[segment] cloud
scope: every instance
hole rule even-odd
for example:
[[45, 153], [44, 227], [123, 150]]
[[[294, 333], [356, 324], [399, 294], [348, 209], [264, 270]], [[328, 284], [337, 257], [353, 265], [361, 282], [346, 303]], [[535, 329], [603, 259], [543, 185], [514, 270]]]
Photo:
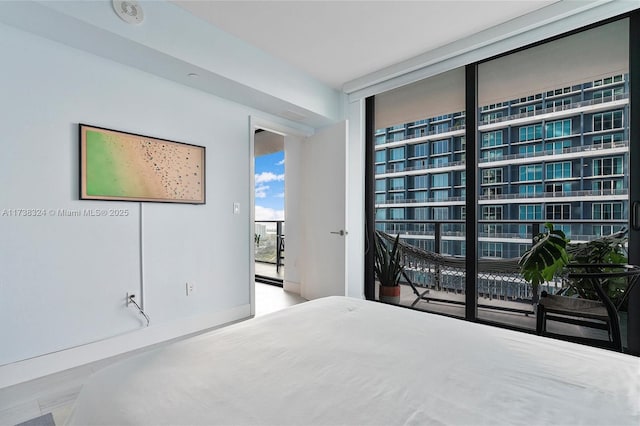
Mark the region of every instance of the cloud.
[[255, 197], [258, 198], [266, 198], [267, 196], [267, 191], [269, 188], [269, 186], [267, 185], [260, 185], [255, 188]]
[[255, 175], [255, 181], [256, 185], [261, 183], [265, 183], [273, 181], [283, 181], [284, 179], [284, 174], [281, 174], [277, 175], [271, 172], [263, 172]]
[[277, 166], [281, 166], [285, 164], [285, 159], [283, 158], [282, 160], [276, 163]]
[[256, 205], [255, 208], [255, 221], [278, 220], [284, 220], [284, 210], [277, 210]]
[[283, 198], [285, 197], [285, 193], [283, 192], [281, 193], [279, 193], [274, 196], [277, 198]]

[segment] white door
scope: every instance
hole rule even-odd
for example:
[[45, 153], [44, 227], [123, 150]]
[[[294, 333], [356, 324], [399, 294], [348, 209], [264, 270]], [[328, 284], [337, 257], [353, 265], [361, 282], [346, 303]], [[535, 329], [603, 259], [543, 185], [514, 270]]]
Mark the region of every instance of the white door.
[[308, 300], [333, 295], [346, 295], [346, 265], [345, 258], [348, 233], [345, 228], [346, 218], [346, 177], [347, 125], [346, 121], [322, 130], [303, 141], [302, 197], [301, 197], [303, 217], [302, 232], [302, 271], [301, 296]]

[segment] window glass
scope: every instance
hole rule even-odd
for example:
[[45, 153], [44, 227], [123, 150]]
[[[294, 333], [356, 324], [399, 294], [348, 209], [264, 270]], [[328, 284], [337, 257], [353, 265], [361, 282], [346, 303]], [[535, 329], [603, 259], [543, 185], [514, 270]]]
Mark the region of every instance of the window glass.
[[398, 148], [394, 148], [390, 150], [390, 159], [391, 161], [396, 160], [403, 160], [405, 157], [405, 149], [404, 147], [400, 147]]
[[542, 138], [542, 124], [533, 125], [529, 126], [521, 127], [519, 133], [519, 142], [536, 140]]
[[[477, 144], [479, 201], [477, 214], [479, 230], [487, 230], [477, 247], [477, 256], [517, 257], [523, 253], [523, 247], [530, 247], [534, 235], [546, 220], [580, 241], [590, 240], [626, 223], [628, 208], [628, 184], [625, 173], [628, 169], [629, 113], [629, 19], [623, 19], [478, 64], [478, 140]], [[502, 308], [520, 306], [523, 310], [532, 310], [533, 288], [527, 283], [513, 277], [479, 274], [477, 278], [478, 297], [505, 298], [507, 294], [520, 295]], [[522, 314], [479, 309], [478, 318], [535, 330], [535, 321]], [[555, 292], [564, 284], [559, 280], [540, 288], [549, 292]], [[492, 287], [497, 281], [508, 290], [501, 292]], [[497, 174], [491, 162], [498, 162], [502, 170]], [[494, 212], [502, 208], [499, 220]], [[499, 224], [502, 233], [494, 232]], [[479, 298], [478, 304], [487, 304]]]
[[449, 186], [448, 173], [444, 173], [440, 174], [436, 174], [432, 175], [432, 187], [435, 188], [445, 187]]
[[537, 164], [535, 165], [527, 165], [519, 167], [519, 180], [522, 181], [542, 180], [542, 165]]
[[502, 168], [492, 168], [490, 169], [486, 169], [482, 170], [482, 184], [487, 184], [502, 183]]
[[[617, 231], [628, 222], [629, 200], [628, 163], [629, 141], [629, 19], [624, 19], [477, 64], [477, 111], [465, 111], [464, 67], [375, 96], [375, 142], [382, 153], [376, 155], [376, 228], [393, 234], [400, 233], [403, 242], [428, 251], [455, 256], [465, 256], [467, 248], [464, 241], [466, 212], [465, 163], [470, 154], [478, 162], [472, 165], [478, 198], [475, 214], [480, 239], [473, 246], [473, 257], [510, 258], [521, 256], [546, 220], [579, 242]], [[477, 318], [535, 330], [535, 317], [532, 304], [535, 298], [531, 285], [515, 275], [478, 273], [474, 280], [482, 309], [477, 310]], [[429, 271], [442, 270], [435, 267], [410, 268], [411, 280], [429, 291], [431, 297], [444, 296], [455, 301], [440, 309], [452, 315], [464, 316], [465, 270], [453, 270], [436, 277]], [[477, 118], [475, 153], [466, 153], [465, 134], [466, 116], [472, 112]], [[539, 288], [552, 293], [563, 285], [559, 280]], [[417, 302], [417, 309], [437, 310], [436, 303]]]
[[413, 146], [414, 152], [414, 157], [422, 157], [427, 156], [428, 150], [426, 142], [421, 144], [418, 144]]
[[495, 132], [490, 132], [482, 134], [482, 147], [491, 147], [501, 145], [503, 144], [503, 131], [493, 131]]
[[414, 182], [413, 184], [413, 188], [420, 189], [424, 189], [428, 188], [428, 175], [419, 175], [421, 176], [416, 176], [413, 178]]
[[[375, 138], [380, 154], [376, 154], [376, 206], [378, 210], [375, 228], [393, 235], [400, 234], [402, 242], [427, 251], [455, 256], [465, 256], [464, 237], [465, 233], [464, 212], [466, 192], [465, 183], [465, 124], [466, 120], [464, 83], [465, 79], [465, 68], [459, 68], [375, 96]], [[453, 276], [439, 282], [437, 292], [445, 288], [458, 290], [452, 315], [464, 316], [464, 269], [458, 269]], [[416, 286], [436, 291], [435, 282], [430, 271], [423, 269], [407, 268], [406, 272]], [[418, 302], [413, 308], [428, 310], [438, 309], [435, 304]], [[405, 260], [417, 264], [425, 261], [408, 257], [405, 252]], [[384, 167], [395, 174], [388, 177], [385, 184]], [[411, 307], [413, 300], [406, 299], [400, 303]], [[435, 244], [437, 232], [440, 244]], [[383, 204], [386, 200], [394, 203]]]
[[436, 155], [438, 154], [442, 154], [449, 153], [449, 140], [447, 139], [448, 140], [444, 140], [434, 141], [432, 144], [432, 154]]
[[560, 162], [558, 163], [554, 163], [546, 164], [546, 174], [545, 179], [562, 179], [571, 178], [571, 162]]
[[519, 205], [519, 220], [542, 220], [542, 206], [538, 204], [534, 205]]
[[398, 178], [395, 178], [389, 179], [389, 190], [404, 190], [405, 186], [405, 179], [402, 177]]

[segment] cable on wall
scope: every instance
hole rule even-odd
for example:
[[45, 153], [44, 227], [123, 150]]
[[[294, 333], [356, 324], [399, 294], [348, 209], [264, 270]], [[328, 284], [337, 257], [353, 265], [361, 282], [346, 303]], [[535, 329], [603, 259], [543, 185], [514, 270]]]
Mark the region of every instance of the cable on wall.
[[144, 245], [143, 234], [143, 204], [141, 201], [139, 204], [139, 252], [140, 274], [140, 305], [145, 307], [145, 298], [144, 275], [144, 250], [143, 243]]
[[136, 302], [135, 299], [135, 294], [130, 294], [132, 295], [128, 295], [128, 297], [127, 304], [132, 303], [136, 306], [139, 311], [140, 314], [145, 318], [147, 323], [147, 327], [149, 326], [150, 322], [150, 318]]
[[140, 304], [137, 303], [135, 299], [135, 294], [131, 293], [127, 293], [126, 300], [126, 305], [133, 304], [137, 308], [139, 312], [146, 320], [146, 326], [148, 327], [150, 324], [150, 318], [144, 311], [142, 307], [144, 304], [144, 262], [143, 235], [143, 205], [144, 204], [140, 203], [139, 208], [139, 248], [140, 276], [139, 274], [140, 282]]

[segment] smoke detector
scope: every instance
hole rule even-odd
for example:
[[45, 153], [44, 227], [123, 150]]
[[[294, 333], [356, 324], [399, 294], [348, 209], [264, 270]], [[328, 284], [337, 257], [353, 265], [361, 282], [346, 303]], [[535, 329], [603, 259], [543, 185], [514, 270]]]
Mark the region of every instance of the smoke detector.
[[136, 25], [142, 23], [144, 19], [144, 13], [142, 8], [136, 0], [112, 0], [112, 3], [115, 13], [125, 22], [132, 25]]

